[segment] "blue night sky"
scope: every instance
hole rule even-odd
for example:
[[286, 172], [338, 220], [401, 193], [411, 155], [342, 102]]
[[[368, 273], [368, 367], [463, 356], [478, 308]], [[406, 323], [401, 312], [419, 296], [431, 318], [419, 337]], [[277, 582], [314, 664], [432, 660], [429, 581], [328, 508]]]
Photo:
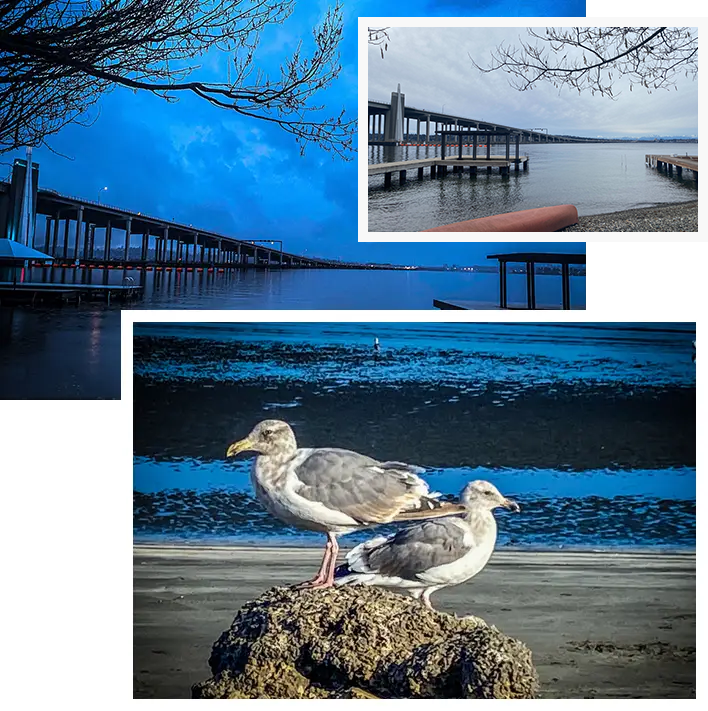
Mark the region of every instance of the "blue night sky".
[[[48, 141], [55, 153], [44, 148], [34, 151], [34, 159], [40, 166], [40, 186], [96, 201], [99, 190], [107, 185], [102, 202], [247, 239], [283, 239], [286, 251], [354, 260], [430, 264], [468, 260], [471, 244], [357, 244], [356, 160], [347, 163], [311, 145], [303, 158], [293, 138], [275, 126], [213, 107], [196, 97], [185, 95], [175, 104], [149, 94], [120, 88], [103, 96], [87, 116], [90, 126], [69, 125]], [[316, 97], [316, 103], [326, 105], [328, 115], [337, 114], [343, 106], [355, 118], [357, 106], [357, 64], [356, 25], [358, 16], [378, 16], [384, 13], [390, 16], [583, 16], [586, 4], [577, 0], [498, 1], [412, 0], [382, 3], [371, 0], [344, 0], [345, 31], [340, 47], [342, 71], [334, 85]], [[303, 37], [306, 44], [329, 3], [325, 0], [299, 0], [294, 15], [282, 25], [270, 27], [263, 33], [257, 56], [261, 56], [260, 67], [273, 71]], [[215, 52], [203, 58], [194, 78], [225, 80], [227, 57]], [[3, 164], [23, 155], [20, 151], [4, 155]]]

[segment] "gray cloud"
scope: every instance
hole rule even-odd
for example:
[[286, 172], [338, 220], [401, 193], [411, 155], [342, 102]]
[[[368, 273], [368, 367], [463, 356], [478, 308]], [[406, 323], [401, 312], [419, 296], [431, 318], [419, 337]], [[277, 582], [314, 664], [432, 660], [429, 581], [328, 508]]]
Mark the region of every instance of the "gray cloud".
[[491, 50], [502, 42], [517, 43], [519, 38], [527, 39], [525, 28], [393, 28], [389, 30], [388, 50], [382, 60], [378, 47], [369, 46], [369, 99], [388, 100], [399, 82], [410, 106], [449, 113], [524, 128], [547, 128], [550, 133], [586, 135], [697, 135], [698, 86], [696, 81], [682, 77], [677, 83], [678, 90], [648, 92], [636, 87], [630, 92], [628, 83], [615, 85], [622, 92], [616, 100], [565, 89], [561, 91], [549, 84], [542, 84], [530, 91], [520, 92], [508, 85], [508, 75], [500, 71], [485, 75], [473, 67], [470, 56], [481, 66], [487, 66]]

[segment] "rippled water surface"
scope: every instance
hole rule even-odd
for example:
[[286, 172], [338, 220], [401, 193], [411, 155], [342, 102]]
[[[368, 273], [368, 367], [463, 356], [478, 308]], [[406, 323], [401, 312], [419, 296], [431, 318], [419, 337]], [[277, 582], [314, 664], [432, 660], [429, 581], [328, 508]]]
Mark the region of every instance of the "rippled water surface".
[[[225, 460], [227, 444], [245, 435], [256, 421], [272, 416], [291, 422], [302, 446], [341, 446], [382, 459], [405, 461], [424, 466], [432, 488], [453, 499], [470, 479], [485, 478], [522, 503], [522, 515], [499, 514], [501, 544], [543, 547], [692, 547], [695, 543], [695, 366], [691, 358], [694, 324], [285, 324], [143, 324], [135, 326], [135, 441], [134, 504], [136, 540], [153, 540], [321, 543], [320, 536], [288, 528], [267, 514], [253, 497], [247, 459]], [[371, 534], [362, 531], [348, 538], [353, 542]], [[380, 353], [371, 348], [375, 337], [380, 339]]]
[[[417, 231], [455, 222], [507, 212], [553, 205], [574, 204], [581, 216], [606, 213], [663, 203], [697, 200], [697, 184], [686, 170], [683, 179], [669, 177], [645, 166], [645, 154], [698, 155], [698, 144], [623, 144], [529, 144], [520, 146], [520, 154], [529, 156], [528, 171], [510, 172], [509, 178], [483, 172], [471, 179], [469, 174], [449, 174], [443, 179], [432, 180], [427, 176], [419, 182], [412, 173], [404, 185], [399, 186], [394, 176], [392, 188], [383, 188], [383, 175], [369, 177], [368, 225], [369, 231]], [[395, 147], [369, 146], [369, 164], [434, 157], [440, 153], [439, 146], [403, 146]], [[497, 154], [505, 149], [495, 146]], [[471, 147], [463, 149], [471, 154]], [[456, 149], [448, 148], [448, 155]]]
[[[493, 306], [498, 303], [498, 274], [419, 271], [299, 270], [288, 271], [246, 270], [217, 273], [162, 273], [113, 270], [70, 270], [57, 268], [32, 271], [27, 280], [66, 283], [122, 284], [125, 278], [145, 281], [145, 296], [139, 302], [123, 304], [83, 304], [77, 307], [0, 307], [0, 399], [89, 398], [120, 398], [120, 308], [201, 309], [433, 309], [433, 299], [468, 300]], [[537, 305], [559, 307], [561, 302], [560, 276], [536, 275]], [[525, 304], [525, 274], [511, 274], [508, 282], [510, 305]], [[580, 309], [585, 307], [585, 277], [571, 277], [571, 306]]]

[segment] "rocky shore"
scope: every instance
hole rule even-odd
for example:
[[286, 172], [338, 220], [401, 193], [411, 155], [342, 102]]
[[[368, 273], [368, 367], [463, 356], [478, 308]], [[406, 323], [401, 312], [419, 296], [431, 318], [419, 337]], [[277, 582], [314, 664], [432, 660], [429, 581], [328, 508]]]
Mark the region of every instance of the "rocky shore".
[[579, 224], [559, 230], [565, 232], [698, 232], [698, 200], [689, 202], [664, 204], [646, 208], [631, 209], [613, 213], [585, 216], [581, 216]]

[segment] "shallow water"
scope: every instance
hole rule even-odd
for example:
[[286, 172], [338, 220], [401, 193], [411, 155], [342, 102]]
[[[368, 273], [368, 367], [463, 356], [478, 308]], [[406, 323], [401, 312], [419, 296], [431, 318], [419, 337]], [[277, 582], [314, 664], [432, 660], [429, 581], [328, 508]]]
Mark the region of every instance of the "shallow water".
[[[227, 444], [245, 435], [257, 420], [272, 417], [292, 423], [302, 446], [342, 446], [382, 459], [405, 461], [424, 466], [432, 488], [453, 499], [469, 479], [486, 478], [522, 504], [522, 515], [500, 514], [500, 544], [539, 547], [691, 547], [695, 545], [695, 367], [691, 359], [694, 324], [269, 324], [139, 324], [135, 330], [135, 537], [140, 540], [297, 542], [318, 545], [322, 537], [289, 528], [267, 515], [252, 495], [248, 460], [225, 461]], [[363, 531], [347, 539], [353, 542], [371, 535]], [[373, 353], [373, 338], [380, 337], [381, 351]]]

